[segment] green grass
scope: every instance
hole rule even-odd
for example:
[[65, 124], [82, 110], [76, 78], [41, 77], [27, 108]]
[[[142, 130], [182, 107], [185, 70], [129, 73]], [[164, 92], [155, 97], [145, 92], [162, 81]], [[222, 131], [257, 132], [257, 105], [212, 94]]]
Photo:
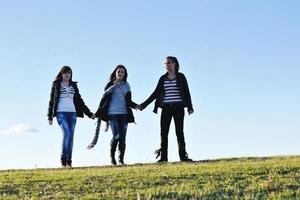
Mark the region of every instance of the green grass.
[[16, 170], [0, 171], [0, 199], [250, 199], [300, 199], [300, 156], [283, 156], [281, 157], [254, 158], [220, 159], [221, 160], [202, 161], [191, 163], [176, 163], [160, 164], [134, 165], [119, 167], [93, 167], [66, 169], [50, 169]]

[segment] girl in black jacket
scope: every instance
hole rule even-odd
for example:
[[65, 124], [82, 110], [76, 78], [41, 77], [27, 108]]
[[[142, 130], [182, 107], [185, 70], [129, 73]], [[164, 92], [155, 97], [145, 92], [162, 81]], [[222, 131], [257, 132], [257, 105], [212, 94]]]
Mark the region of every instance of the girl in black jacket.
[[148, 106], [154, 99], [156, 100], [153, 112], [157, 114], [158, 107], [162, 108], [160, 125], [161, 127], [161, 148], [156, 151], [158, 158], [160, 155], [160, 159], [158, 162], [168, 162], [168, 139], [169, 127], [171, 122], [172, 116], [174, 119], [179, 152], [180, 160], [190, 162], [193, 160], [189, 158], [186, 152], [185, 142], [183, 129], [184, 123], [184, 107], [186, 107], [189, 114], [194, 113], [193, 109], [188, 84], [184, 74], [179, 72], [179, 63], [176, 57], [168, 56], [165, 62], [167, 73], [161, 76], [155, 89], [148, 99], [139, 106], [138, 106], [141, 111]]
[[48, 120], [50, 125], [54, 124], [53, 123], [53, 118], [56, 117], [58, 123], [62, 130], [63, 134], [62, 148], [61, 159], [61, 163], [64, 168], [66, 166], [71, 167], [72, 165], [72, 155], [73, 143], [74, 131], [76, 124], [77, 117], [83, 117], [85, 113], [87, 116], [91, 118], [93, 114], [85, 104], [80, 94], [77, 86], [77, 82], [72, 81], [72, 69], [68, 66], [63, 66], [57, 75], [52, 85], [49, 104], [48, 111]]
[[119, 164], [124, 165], [124, 157], [126, 145], [126, 137], [127, 127], [128, 123], [134, 122], [134, 117], [131, 108], [136, 108], [138, 105], [131, 100], [131, 92], [130, 87], [127, 81], [127, 69], [122, 65], [117, 65], [113, 72], [112, 72], [108, 83], [105, 87], [105, 91], [100, 103], [98, 109], [93, 117], [100, 117], [104, 121], [109, 122], [113, 135], [111, 142], [111, 147], [110, 152], [111, 162], [113, 165], [117, 165], [115, 158], [115, 152], [118, 145], [119, 151]]

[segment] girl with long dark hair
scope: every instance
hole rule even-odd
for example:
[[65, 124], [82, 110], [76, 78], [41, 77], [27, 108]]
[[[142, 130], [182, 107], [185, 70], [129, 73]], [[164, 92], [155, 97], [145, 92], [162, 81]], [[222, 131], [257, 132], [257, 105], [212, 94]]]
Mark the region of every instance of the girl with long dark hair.
[[157, 114], [158, 107], [162, 108], [160, 124], [161, 130], [161, 143], [160, 148], [156, 152], [160, 158], [158, 162], [168, 162], [168, 137], [169, 129], [172, 118], [174, 119], [177, 139], [179, 152], [179, 156], [181, 161], [191, 162], [192, 160], [187, 155], [183, 129], [184, 125], [184, 108], [187, 107], [188, 114], [192, 114], [194, 112], [193, 110], [190, 92], [186, 78], [183, 73], [179, 72], [180, 65], [176, 57], [171, 56], [167, 56], [165, 61], [165, 65], [167, 72], [161, 76], [156, 87], [154, 91], [145, 102], [137, 107], [141, 110], [145, 109], [155, 98], [155, 106], [153, 112]]
[[117, 65], [113, 71], [110, 76], [109, 81], [105, 87], [105, 91], [97, 111], [93, 117], [100, 117], [104, 121], [109, 122], [112, 132], [113, 136], [110, 145], [110, 152], [111, 164], [116, 165], [115, 152], [118, 145], [119, 155], [118, 163], [122, 165], [124, 164], [124, 157], [126, 146], [126, 135], [128, 123], [134, 122], [134, 118], [133, 113], [131, 108], [137, 109], [137, 104], [131, 100], [131, 92], [130, 87], [127, 81], [127, 77], [128, 75], [127, 70], [124, 65]]
[[63, 135], [62, 148], [61, 159], [61, 163], [63, 167], [72, 167], [72, 156], [73, 144], [74, 132], [76, 124], [77, 117], [83, 117], [85, 113], [87, 116], [91, 118], [93, 114], [85, 104], [80, 94], [77, 86], [77, 82], [72, 80], [72, 69], [68, 66], [63, 66], [57, 75], [55, 79], [52, 84], [49, 104], [48, 111], [48, 121], [51, 126], [53, 123], [53, 118], [56, 117], [58, 123], [62, 130]]

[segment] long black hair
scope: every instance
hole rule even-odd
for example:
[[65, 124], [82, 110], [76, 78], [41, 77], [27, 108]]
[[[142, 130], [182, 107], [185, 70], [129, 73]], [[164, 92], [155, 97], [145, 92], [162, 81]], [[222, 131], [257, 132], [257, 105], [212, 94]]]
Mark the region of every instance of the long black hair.
[[72, 82], [72, 73], [73, 75], [71, 67], [67, 66], [63, 66], [60, 70], [55, 79], [55, 81], [62, 81], [62, 74], [68, 72], [70, 72], [71, 73], [70, 82]]
[[118, 65], [117, 65], [111, 74], [109, 80], [109, 82], [114, 82], [112, 81], [116, 80], [116, 71], [120, 68], [124, 69], [124, 73], [125, 72], [122, 82], [123, 80], [126, 84], [128, 75], [127, 70], [124, 65], [120, 64]]
[[171, 62], [175, 63], [175, 72], [178, 73], [180, 66], [177, 58], [173, 56], [167, 56], [166, 59], [171, 61]]

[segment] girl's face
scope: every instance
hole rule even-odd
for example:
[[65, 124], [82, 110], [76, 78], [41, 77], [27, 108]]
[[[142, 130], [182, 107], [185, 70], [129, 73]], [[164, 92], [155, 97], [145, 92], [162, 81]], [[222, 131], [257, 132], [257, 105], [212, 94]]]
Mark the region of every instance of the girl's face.
[[63, 81], [69, 81], [71, 79], [71, 75], [72, 75], [71, 71], [67, 71], [62, 73], [62, 77]]
[[167, 71], [170, 72], [175, 72], [175, 63], [170, 60], [171, 59], [166, 59], [165, 62], [165, 66]]
[[118, 68], [116, 71], [116, 79], [120, 81], [123, 80], [123, 79], [125, 75], [125, 70], [122, 68]]

